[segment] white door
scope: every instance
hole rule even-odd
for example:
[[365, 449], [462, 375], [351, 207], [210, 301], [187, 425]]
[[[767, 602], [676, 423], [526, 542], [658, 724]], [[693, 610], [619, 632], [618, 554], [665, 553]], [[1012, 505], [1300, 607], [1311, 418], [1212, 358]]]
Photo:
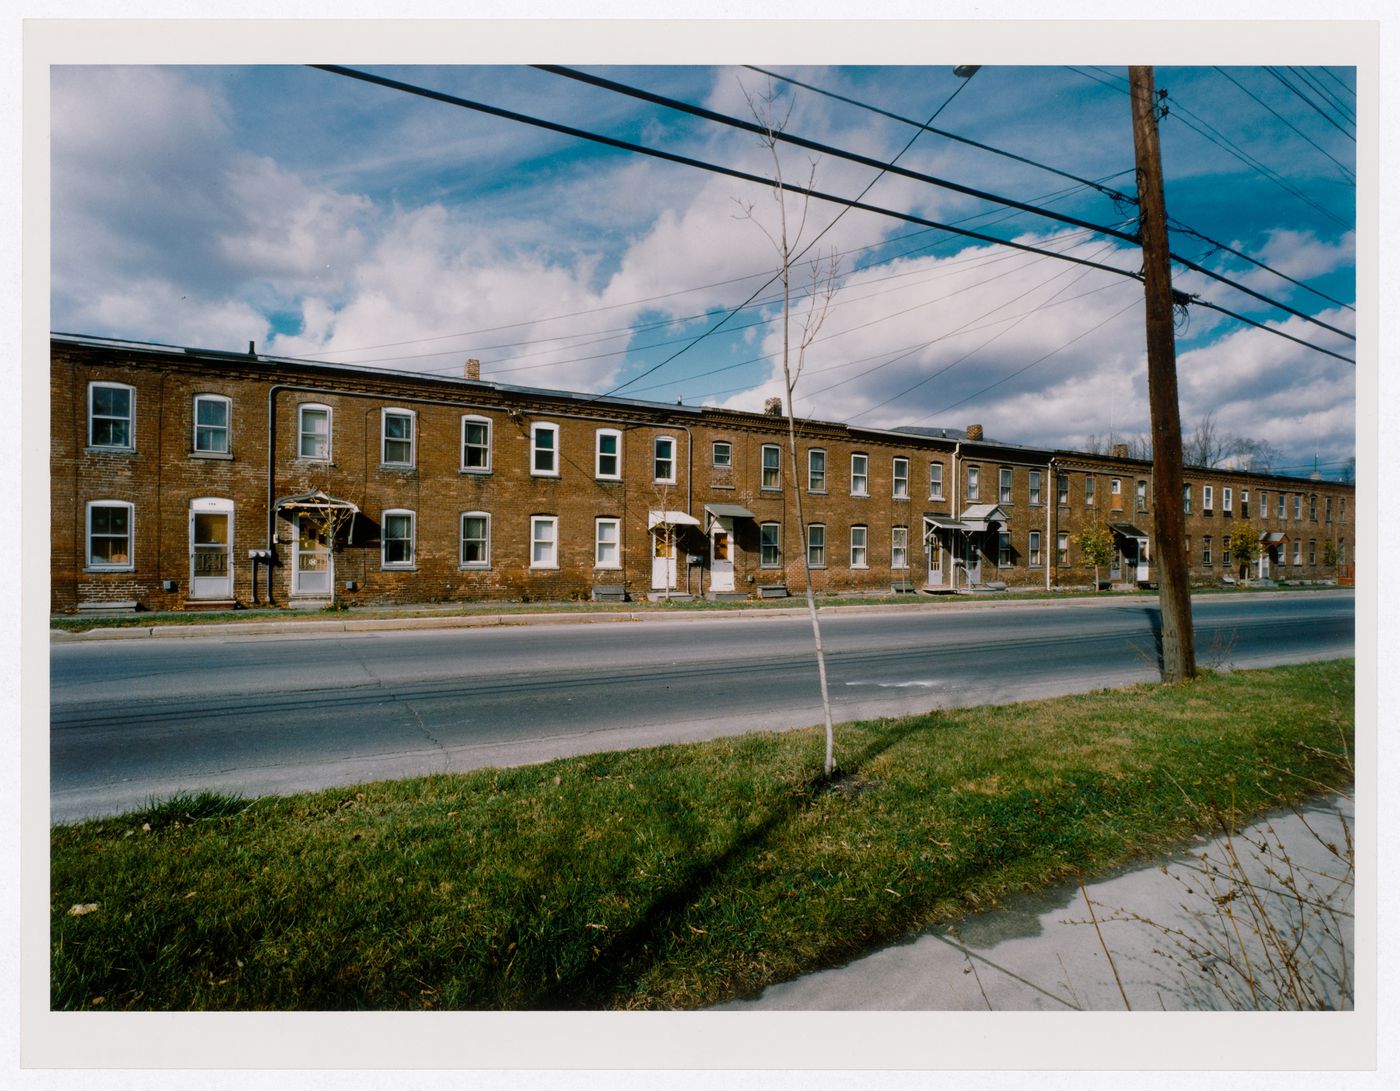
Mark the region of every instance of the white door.
[[1137, 563], [1136, 578], [1138, 582], [1145, 583], [1150, 580], [1148, 543], [1146, 539], [1138, 539], [1137, 544]]
[[734, 592], [734, 572], [731, 535], [732, 525], [729, 521], [717, 519], [711, 530], [711, 591], [716, 592]]
[[677, 575], [675, 539], [677, 535], [676, 528], [663, 525], [658, 525], [653, 532], [653, 544], [652, 588], [656, 590], [675, 589]]
[[941, 535], [936, 529], [927, 537], [927, 556], [928, 569], [927, 584], [931, 587], [943, 587], [945, 580], [945, 550]]
[[955, 536], [957, 554], [963, 560], [969, 586], [975, 586], [981, 583], [981, 567], [982, 549], [980, 543], [974, 543], [970, 534], [959, 534]]
[[331, 596], [333, 584], [333, 556], [325, 537], [315, 524], [315, 520], [299, 514], [296, 521], [297, 529], [293, 552], [293, 575], [292, 594]]
[[192, 501], [190, 515], [190, 599], [229, 600], [233, 598], [233, 570], [230, 561], [233, 501], [215, 498], [202, 498]]

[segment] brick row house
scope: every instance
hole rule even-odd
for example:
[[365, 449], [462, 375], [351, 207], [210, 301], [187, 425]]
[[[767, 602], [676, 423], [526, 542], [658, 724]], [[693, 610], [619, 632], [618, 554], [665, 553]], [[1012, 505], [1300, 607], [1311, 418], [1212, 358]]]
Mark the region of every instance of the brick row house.
[[[480, 380], [471, 361], [457, 378], [277, 358], [55, 334], [51, 337], [52, 608], [57, 612], [507, 600], [557, 601], [626, 593], [750, 597], [801, 589], [805, 554], [818, 592], [910, 591], [951, 592], [1006, 587], [1084, 587], [1094, 578], [1074, 539], [1091, 522], [1109, 524], [1117, 548], [1108, 578], [1126, 587], [1152, 581], [1151, 463], [1128, 459], [988, 441], [979, 428], [879, 430], [818, 421], [799, 421], [795, 466], [784, 417], [509, 386]], [[1194, 583], [1238, 577], [1228, 556], [1231, 531], [1248, 523], [1263, 543], [1253, 576], [1289, 580], [1346, 579], [1354, 563], [1355, 489], [1346, 484], [1223, 470], [1187, 470], [1187, 549]], [[806, 526], [797, 526], [793, 489], [803, 492]]]

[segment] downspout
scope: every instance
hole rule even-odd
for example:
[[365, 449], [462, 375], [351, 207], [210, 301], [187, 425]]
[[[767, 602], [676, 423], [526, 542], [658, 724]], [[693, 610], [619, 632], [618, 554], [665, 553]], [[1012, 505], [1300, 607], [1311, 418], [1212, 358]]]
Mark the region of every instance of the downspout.
[[[1044, 561], [1045, 559], [1045, 586], [1048, 593], [1051, 589], [1051, 536], [1052, 532], [1051, 519], [1051, 504], [1047, 499], [1046, 506]], [[1058, 503], [1058, 485], [1055, 475], [1055, 460], [1053, 455], [1047, 466], [1046, 496], [1055, 495], [1056, 515]]]
[[[960, 466], [960, 452], [962, 441], [956, 441], [953, 455], [952, 508], [954, 521], [961, 521], [960, 484], [961, 479]], [[951, 572], [951, 579], [953, 590], [956, 591], [957, 580], [956, 555], [950, 557], [948, 561]], [[954, 534], [961, 534], [961, 530], [955, 530]]]

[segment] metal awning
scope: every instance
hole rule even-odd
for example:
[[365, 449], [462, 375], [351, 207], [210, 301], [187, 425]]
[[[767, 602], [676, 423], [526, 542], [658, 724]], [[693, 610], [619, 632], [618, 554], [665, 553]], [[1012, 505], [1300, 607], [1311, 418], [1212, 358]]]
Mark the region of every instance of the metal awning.
[[1007, 514], [997, 504], [979, 504], [970, 506], [964, 510], [961, 517], [962, 529], [973, 531], [987, 531], [992, 524], [1007, 524], [1009, 520]]
[[1260, 543], [1266, 546], [1275, 546], [1285, 544], [1288, 540], [1287, 535], [1282, 532], [1265, 532], [1260, 535]]
[[358, 514], [360, 510], [357, 505], [350, 501], [333, 497], [320, 490], [314, 490], [309, 492], [288, 496], [275, 500], [274, 509], [311, 510], [338, 509], [347, 510], [353, 514]]
[[716, 504], [706, 504], [704, 510], [711, 516], [722, 518], [736, 518], [755, 519], [756, 515], [740, 505], [734, 504], [714, 503]]
[[927, 512], [922, 515], [925, 528], [925, 537], [932, 530], [948, 530], [965, 531], [971, 529], [959, 520], [946, 516], [932, 514]]
[[1108, 526], [1114, 533], [1122, 537], [1136, 539], [1140, 541], [1147, 541], [1149, 537], [1146, 533], [1129, 523], [1120, 522], [1118, 523], [1109, 523]]
[[689, 526], [700, 527], [700, 521], [686, 512], [675, 510], [649, 510], [648, 529], [653, 530], [659, 526]]

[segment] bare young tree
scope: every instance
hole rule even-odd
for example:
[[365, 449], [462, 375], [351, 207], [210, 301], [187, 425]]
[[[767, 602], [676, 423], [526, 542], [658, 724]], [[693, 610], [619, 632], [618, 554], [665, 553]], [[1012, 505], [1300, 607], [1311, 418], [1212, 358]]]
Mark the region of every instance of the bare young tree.
[[[777, 226], [771, 229], [754, 216], [754, 204], [743, 205], [744, 215], [763, 231], [777, 253], [782, 294], [782, 361], [790, 472], [796, 521], [800, 537], [806, 601], [813, 634], [826, 732], [824, 774], [829, 777], [835, 772], [834, 731], [820, 621], [816, 606], [806, 535], [806, 523], [799, 474], [794, 390], [804, 367], [806, 350], [812, 344], [827, 314], [836, 285], [838, 264], [835, 254], [801, 263], [810, 198], [796, 199], [795, 208], [790, 213], [778, 141], [788, 117], [777, 118], [776, 98], [771, 89], [761, 98], [744, 91], [752, 115], [765, 132], [759, 138], [772, 161], [774, 176], [772, 195], [776, 208]], [[792, 281], [805, 270], [808, 291], [794, 332]], [[811, 189], [818, 164], [810, 161], [805, 187]]]

